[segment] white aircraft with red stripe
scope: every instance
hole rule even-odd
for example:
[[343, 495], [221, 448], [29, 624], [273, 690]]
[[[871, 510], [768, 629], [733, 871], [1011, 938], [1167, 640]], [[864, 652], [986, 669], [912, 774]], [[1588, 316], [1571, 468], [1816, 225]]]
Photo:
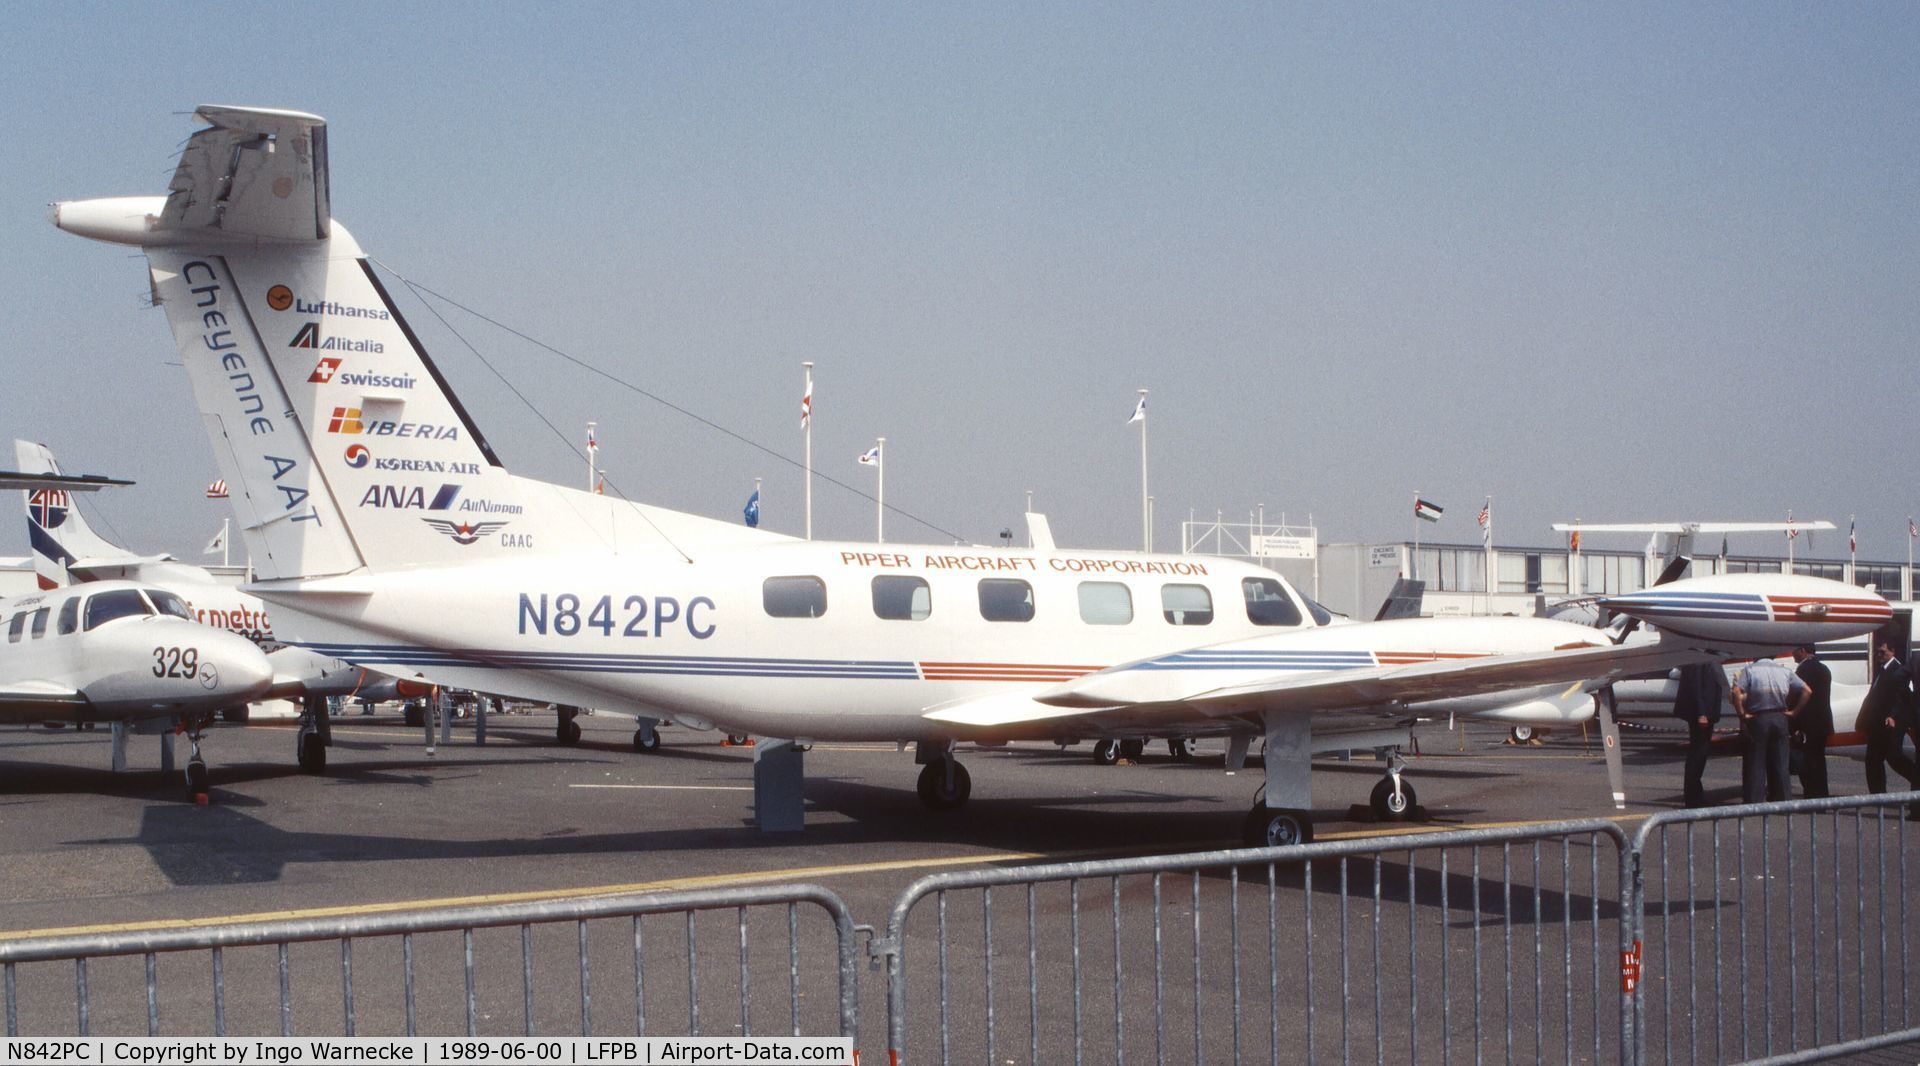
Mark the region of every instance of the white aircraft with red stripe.
[[[1626, 644], [1587, 626], [1542, 619], [1419, 619], [1339, 624], [1275, 573], [1233, 560], [1053, 548], [928, 547], [812, 542], [515, 476], [505, 468], [412, 333], [356, 242], [330, 215], [324, 120], [298, 112], [204, 106], [166, 196], [60, 203], [53, 222], [71, 233], [144, 249], [155, 301], [166, 312], [259, 579], [248, 588], [273, 605], [279, 636], [328, 655], [450, 685], [552, 702], [620, 708], [648, 718], [803, 742], [835, 739], [915, 741], [922, 802], [936, 810], [961, 806], [971, 791], [956, 742], [1032, 738], [1224, 736], [1236, 763], [1254, 739], [1265, 741], [1265, 791], [1245, 822], [1250, 842], [1286, 842], [1311, 835], [1310, 755], [1317, 749], [1405, 745], [1417, 720], [1474, 713], [1511, 721], [1567, 722], [1593, 715], [1594, 694], [1618, 677], [1870, 631], [1888, 612], [1884, 599], [1814, 578], [1736, 576], [1685, 581], [1606, 602], [1617, 615], [1661, 614], [1660, 640]], [[800, 769], [799, 746], [762, 743], [755, 770], [770, 792]], [[1397, 761], [1381, 785], [1389, 814], [1413, 805]], [[797, 824], [797, 806], [761, 798], [762, 827]]]

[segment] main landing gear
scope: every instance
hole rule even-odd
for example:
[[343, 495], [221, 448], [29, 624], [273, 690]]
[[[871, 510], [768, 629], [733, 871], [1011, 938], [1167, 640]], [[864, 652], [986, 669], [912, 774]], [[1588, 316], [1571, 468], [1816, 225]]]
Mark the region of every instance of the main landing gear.
[[[1092, 754], [1093, 760], [1097, 765], [1106, 766], [1116, 765], [1123, 758], [1129, 761], [1137, 761], [1143, 756], [1147, 743], [1145, 739], [1134, 738], [1118, 740], [1106, 739], [1095, 743]], [[1194, 741], [1190, 738], [1169, 738], [1167, 744], [1169, 755], [1176, 761], [1186, 761], [1192, 759], [1194, 752]]]
[[965, 804], [970, 796], [971, 788], [970, 775], [953, 755], [951, 741], [927, 741], [916, 744], [916, 761], [923, 766], [917, 785], [917, 791], [923, 805], [932, 810], [943, 811], [956, 809]]
[[327, 758], [327, 749], [330, 743], [330, 728], [329, 709], [325, 696], [307, 695], [302, 702], [302, 711], [296, 736], [296, 756], [301, 772], [313, 775], [325, 774]]
[[578, 743], [582, 737], [581, 729], [576, 720], [580, 709], [576, 707], [563, 705], [556, 708], [558, 717], [556, 728], [556, 742], [562, 745], [570, 746]]
[[641, 753], [653, 753], [659, 750], [661, 743], [657, 729], [658, 723], [650, 719], [640, 719], [637, 729], [633, 737], [633, 746], [635, 751]]
[[1269, 808], [1262, 802], [1256, 804], [1243, 822], [1243, 839], [1247, 846], [1261, 848], [1310, 843], [1313, 837], [1311, 814], [1306, 810]]
[[1397, 750], [1390, 753], [1387, 774], [1371, 791], [1370, 806], [1377, 820], [1384, 822], [1404, 821], [1411, 818], [1416, 808], [1417, 802], [1414, 788], [1403, 777], [1405, 762]]

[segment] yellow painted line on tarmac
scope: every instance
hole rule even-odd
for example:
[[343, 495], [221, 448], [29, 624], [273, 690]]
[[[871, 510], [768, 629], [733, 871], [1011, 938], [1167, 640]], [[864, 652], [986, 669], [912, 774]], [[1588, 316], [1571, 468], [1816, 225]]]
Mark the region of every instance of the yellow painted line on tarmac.
[[[427, 908], [498, 905], [522, 902], [812, 879], [907, 870], [922, 870], [1012, 862], [1067, 862], [1117, 855], [1152, 855], [1134, 847], [1059, 853], [1001, 852], [962, 856], [931, 857], [714, 874], [611, 885], [384, 902], [194, 918], [169, 919], [22, 930], [0, 931], [0, 942], [43, 937], [215, 927], [243, 923], [366, 915]], [[1318, 840], [1430, 835], [1454, 830], [1516, 828], [1550, 824], [1567, 819], [1540, 819], [1447, 825], [1409, 826], [1315, 834]], [[1631, 824], [1650, 816], [1646, 813], [1608, 815], [1606, 820]]]
[[697, 785], [616, 784], [583, 784], [577, 783], [567, 787], [579, 789], [628, 789], [651, 790], [686, 790], [695, 791], [708, 790], [753, 792], [752, 786]]

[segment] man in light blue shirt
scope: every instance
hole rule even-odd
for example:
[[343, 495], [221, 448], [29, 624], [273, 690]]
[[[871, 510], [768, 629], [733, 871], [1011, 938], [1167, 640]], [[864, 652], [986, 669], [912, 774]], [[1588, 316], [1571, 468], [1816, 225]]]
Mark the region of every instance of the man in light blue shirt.
[[1743, 802], [1785, 801], [1789, 796], [1789, 715], [1800, 711], [1811, 695], [1805, 682], [1775, 659], [1758, 659], [1741, 671], [1732, 689], [1733, 703], [1742, 720], [1748, 742], [1743, 763]]

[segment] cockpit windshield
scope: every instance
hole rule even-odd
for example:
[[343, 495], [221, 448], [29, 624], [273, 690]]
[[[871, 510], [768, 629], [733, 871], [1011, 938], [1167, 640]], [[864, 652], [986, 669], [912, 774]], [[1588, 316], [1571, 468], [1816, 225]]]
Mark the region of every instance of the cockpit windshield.
[[153, 610], [138, 589], [117, 589], [96, 594], [88, 599], [85, 609], [85, 629], [90, 631], [105, 623], [124, 617], [151, 615]]
[[195, 620], [192, 611], [183, 598], [174, 593], [159, 589], [150, 588], [144, 591], [160, 614], [171, 616], [190, 621]]

